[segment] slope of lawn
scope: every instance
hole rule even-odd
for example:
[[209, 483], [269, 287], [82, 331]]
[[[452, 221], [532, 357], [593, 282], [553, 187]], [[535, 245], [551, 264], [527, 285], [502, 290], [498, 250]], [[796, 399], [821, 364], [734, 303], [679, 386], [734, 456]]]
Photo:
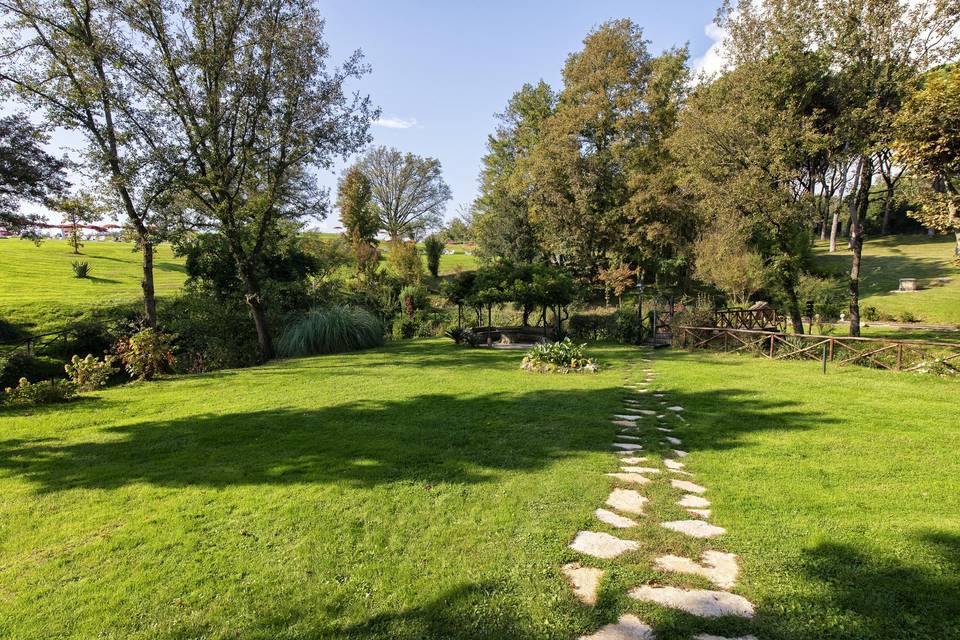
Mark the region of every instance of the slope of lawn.
[[[864, 244], [861, 283], [861, 308], [875, 307], [880, 314], [888, 319], [937, 323], [960, 324], [960, 269], [952, 264], [954, 241], [952, 236], [901, 235], [870, 239]], [[840, 243], [835, 254], [828, 254], [826, 244], [820, 243], [815, 248], [817, 265], [825, 271], [845, 276], [849, 273], [851, 256], [849, 251]], [[896, 293], [901, 278], [916, 278], [922, 290], [912, 293]]]
[[[283, 361], [261, 367], [109, 389], [66, 406], [0, 413], [0, 637], [288, 639], [575, 638], [631, 610], [654, 625], [662, 640], [680, 640], [701, 632], [789, 640], [958, 637], [960, 630], [960, 433], [955, 420], [956, 381], [850, 368], [821, 375], [815, 364], [657, 351], [652, 365], [668, 402], [683, 405], [686, 422], [670, 418], [690, 455], [684, 460], [713, 503], [712, 521], [729, 531], [709, 544], [661, 529], [657, 522], [685, 516], [663, 477], [643, 488], [651, 503], [637, 530], [610, 530], [591, 515], [605, 500], [617, 463], [609, 448], [615, 429], [607, 420], [620, 405], [623, 378], [638, 378], [644, 352], [630, 347], [593, 347], [605, 367], [598, 375], [540, 375], [521, 372], [517, 351], [470, 350], [431, 340], [396, 344], [365, 353]], [[756, 604], [756, 620], [703, 620], [626, 598], [626, 589], [644, 582], [707, 588], [705, 579], [654, 572], [650, 558], [666, 552], [695, 557], [707, 547], [733, 551], [742, 558], [738, 592]], [[565, 547], [578, 529], [606, 531], [639, 541], [641, 549], [612, 561], [590, 560]], [[595, 610], [578, 605], [558, 569], [573, 560], [608, 569]], [[666, 451], [650, 418], [643, 436], [651, 465]]]
[[[115, 305], [137, 300], [142, 296], [141, 281], [141, 254], [134, 251], [134, 243], [86, 241], [78, 257], [65, 240], [44, 240], [39, 246], [29, 241], [11, 238], [0, 240], [0, 317], [23, 326], [33, 332], [53, 331], [61, 328], [66, 320], [79, 315], [93, 307]], [[157, 296], [167, 295], [179, 289], [186, 277], [182, 261], [174, 257], [170, 245], [161, 245], [156, 249], [154, 278]], [[89, 262], [92, 276], [86, 279], [74, 278], [71, 265], [76, 260]]]

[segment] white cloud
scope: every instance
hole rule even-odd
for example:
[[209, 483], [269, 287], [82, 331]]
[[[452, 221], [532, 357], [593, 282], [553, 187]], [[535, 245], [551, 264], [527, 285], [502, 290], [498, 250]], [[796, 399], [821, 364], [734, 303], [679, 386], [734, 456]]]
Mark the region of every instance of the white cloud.
[[705, 75], [709, 77], [723, 71], [728, 64], [723, 51], [724, 43], [727, 37], [727, 32], [716, 24], [712, 22], [705, 26], [704, 30], [706, 35], [712, 40], [711, 44], [705, 53], [701, 56], [694, 59], [692, 63], [694, 75], [696, 76]]
[[381, 117], [374, 121], [373, 125], [393, 129], [409, 129], [417, 126], [417, 120], [412, 118], [410, 119], [405, 119], [397, 117]]

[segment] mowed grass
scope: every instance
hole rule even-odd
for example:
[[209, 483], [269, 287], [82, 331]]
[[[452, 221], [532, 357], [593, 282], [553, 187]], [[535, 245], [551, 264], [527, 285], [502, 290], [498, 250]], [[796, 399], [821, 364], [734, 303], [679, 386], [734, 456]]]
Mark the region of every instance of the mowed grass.
[[[538, 375], [519, 371], [517, 351], [469, 350], [431, 339], [361, 353], [277, 362], [268, 366], [109, 389], [71, 405], [0, 413], [0, 637], [21, 638], [576, 638], [630, 610], [654, 625], [661, 640], [680, 640], [702, 632], [791, 640], [957, 637], [960, 632], [960, 434], [953, 418], [956, 381], [851, 368], [820, 374], [816, 365], [697, 353], [658, 351], [646, 365], [647, 352], [628, 347], [592, 347], [605, 367], [598, 375]], [[607, 419], [622, 406], [623, 381], [639, 379], [650, 365], [667, 404], [681, 404], [685, 420], [665, 418], [690, 455], [683, 460], [713, 502], [712, 522], [729, 529], [722, 538], [701, 542], [661, 528], [658, 522], [686, 517], [663, 473], [641, 490], [651, 500], [637, 530], [610, 530], [591, 515], [607, 496], [618, 461], [608, 448], [616, 431]], [[742, 574], [735, 590], [756, 604], [756, 620], [706, 620], [628, 599], [625, 591], [642, 582], [709, 588], [705, 579], [655, 572], [650, 560], [666, 552], [696, 558], [708, 547], [739, 553]], [[565, 547], [580, 528], [604, 531], [640, 542], [640, 549], [609, 562], [582, 557]], [[558, 568], [571, 560], [607, 569], [596, 609], [576, 603]], [[666, 447], [652, 417], [639, 422], [648, 465], [659, 466]], [[658, 399], [645, 395], [645, 406], [658, 409]]]
[[[38, 246], [28, 240], [0, 239], [0, 317], [20, 325], [34, 333], [58, 330], [70, 320], [93, 308], [128, 303], [141, 298], [142, 254], [134, 250], [134, 243], [86, 241], [81, 249], [81, 255], [77, 256], [65, 240], [45, 240]], [[164, 244], [156, 248], [154, 268], [155, 289], [158, 296], [168, 295], [180, 289], [186, 277], [182, 260], [174, 257], [170, 245]], [[89, 262], [92, 276], [86, 279], [74, 278], [71, 264], [77, 260]]]
[[[908, 313], [917, 320], [932, 323], [960, 324], [960, 269], [952, 264], [954, 245], [953, 236], [900, 235], [870, 239], [864, 244], [861, 274], [861, 309], [872, 306], [884, 315], [903, 320]], [[817, 265], [823, 270], [843, 276], [849, 274], [851, 254], [841, 241], [835, 254], [829, 254], [827, 244], [819, 243], [815, 248]], [[916, 278], [922, 290], [912, 293], [896, 293], [901, 278]]]

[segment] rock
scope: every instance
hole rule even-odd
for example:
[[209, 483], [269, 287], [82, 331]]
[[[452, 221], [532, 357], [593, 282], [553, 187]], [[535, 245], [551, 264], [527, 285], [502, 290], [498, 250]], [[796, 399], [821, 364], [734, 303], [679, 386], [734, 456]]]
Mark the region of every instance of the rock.
[[626, 513], [630, 513], [638, 515], [643, 515], [644, 511], [644, 506], [648, 501], [647, 497], [642, 496], [634, 490], [617, 488], [612, 491], [607, 499], [605, 504]]
[[570, 563], [563, 566], [561, 569], [568, 581], [576, 597], [583, 603], [591, 606], [596, 604], [598, 587], [604, 573], [604, 571], [600, 569], [588, 567], [583, 567], [578, 563]]
[[711, 514], [711, 509], [687, 509], [687, 511], [693, 515], [695, 515], [705, 519], [709, 518]]
[[655, 428], [659, 431], [666, 433], [672, 433], [673, 430], [669, 428], [661, 427], [660, 427]]
[[686, 466], [682, 463], [671, 459], [664, 459], [663, 463], [668, 469], [673, 470], [677, 470], [682, 469]]
[[631, 519], [612, 512], [605, 509], [600, 508], [594, 511], [596, 517], [602, 522], [616, 528], [629, 528], [637, 526], [637, 522]]
[[688, 454], [688, 452], [682, 450], [674, 449], [673, 448], [672, 452], [675, 456], [680, 457], [685, 457], [690, 454]]
[[715, 618], [729, 615], [752, 618], [754, 614], [753, 605], [743, 597], [723, 591], [717, 591], [696, 589], [686, 590], [673, 587], [653, 587], [646, 585], [629, 590], [628, 595], [637, 600], [652, 602], [665, 606], [682, 610], [694, 615], [707, 618]]
[[632, 421], [620, 419], [616, 419], [611, 421], [613, 425], [624, 427], [630, 427], [635, 426], [635, 423]]
[[665, 436], [665, 440], [670, 444], [676, 446], [681, 445], [682, 441], [678, 438], [670, 436]]
[[692, 482], [684, 480], [672, 479], [669, 481], [674, 488], [693, 493], [701, 494], [706, 492], [706, 488]]
[[660, 470], [655, 468], [650, 467], [636, 466], [623, 466], [620, 470], [627, 473], [637, 473], [641, 474], [648, 473], [660, 473]]
[[625, 614], [620, 617], [617, 623], [606, 625], [593, 634], [586, 636], [581, 636], [578, 640], [654, 640], [655, 636], [651, 627], [632, 614]]
[[615, 442], [612, 446], [623, 451], [635, 451], [643, 449], [642, 445], [635, 444], [629, 443], [625, 443]]
[[644, 476], [632, 473], [607, 473], [606, 475], [617, 479], [623, 482], [641, 485], [649, 484], [651, 480]]
[[716, 537], [727, 532], [724, 528], [709, 524], [701, 520], [680, 520], [660, 523], [663, 527], [692, 537], [706, 539]]
[[630, 551], [636, 550], [639, 546], [636, 541], [622, 540], [604, 532], [579, 531], [569, 546], [574, 550], [586, 554], [605, 559], [611, 559]]
[[687, 494], [683, 496], [677, 503], [680, 506], [687, 508], [702, 508], [709, 507], [711, 504], [709, 500], [700, 496]]
[[629, 435], [625, 435], [621, 433], [616, 436], [618, 439], [632, 441], [640, 441], [641, 439], [640, 437]]
[[639, 420], [643, 416], [632, 414], [614, 414], [614, 418], [621, 420], [631, 421], [635, 421]]
[[673, 555], [666, 555], [656, 558], [653, 563], [655, 568], [661, 571], [690, 574], [703, 576], [722, 589], [728, 590], [734, 586], [738, 573], [737, 555], [713, 550], [707, 550], [701, 556], [701, 564], [687, 558]]
[[676, 405], [668, 407], [668, 410], [675, 412], [680, 412], [684, 410], [682, 406]]
[[620, 458], [620, 463], [631, 464], [637, 464], [648, 461], [646, 457], [634, 457], [624, 457]]

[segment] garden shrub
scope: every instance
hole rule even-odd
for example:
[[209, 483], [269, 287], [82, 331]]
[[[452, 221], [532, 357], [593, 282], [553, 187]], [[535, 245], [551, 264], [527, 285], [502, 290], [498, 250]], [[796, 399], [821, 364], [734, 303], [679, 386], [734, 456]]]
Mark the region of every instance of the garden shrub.
[[569, 320], [569, 333], [572, 338], [580, 340], [611, 341], [626, 344], [636, 344], [641, 336], [642, 328], [636, 312], [621, 310], [616, 310], [611, 313], [594, 312], [572, 315]]
[[864, 320], [869, 321], [880, 321], [880, 314], [875, 306], [867, 306], [862, 309], [862, 316]]
[[345, 352], [382, 345], [384, 341], [384, 327], [382, 322], [369, 311], [360, 307], [345, 305], [333, 305], [325, 307], [315, 307], [286, 327], [277, 343], [278, 353], [284, 357], [288, 357]]
[[163, 373], [171, 371], [175, 362], [173, 351], [173, 343], [175, 336], [161, 332], [151, 328], [144, 328], [130, 336], [119, 341], [115, 349], [131, 377], [141, 380], [150, 380]]
[[444, 244], [436, 235], [431, 235], [424, 240], [424, 249], [427, 260], [427, 267], [430, 274], [434, 277], [438, 277], [440, 261], [444, 248]]
[[53, 379], [36, 382], [31, 382], [22, 377], [14, 387], [8, 387], [4, 389], [4, 399], [7, 404], [18, 406], [32, 406], [56, 403], [68, 401], [75, 395], [77, 390], [74, 384], [66, 380]]
[[85, 358], [81, 359], [78, 355], [74, 355], [69, 364], [65, 365], [65, 370], [71, 380], [79, 391], [90, 391], [105, 385], [108, 379], [119, 370], [113, 366], [114, 356], [107, 355], [101, 360], [89, 353]]
[[534, 345], [525, 355], [522, 362], [522, 368], [533, 371], [544, 372], [556, 372], [587, 371], [594, 372], [599, 369], [594, 359], [587, 357], [585, 353], [586, 344], [575, 344], [568, 337], [558, 342], [545, 342]]
[[410, 339], [416, 336], [418, 326], [416, 321], [412, 318], [406, 315], [402, 315], [394, 318], [391, 328], [391, 339], [398, 340]]
[[[180, 295], [163, 301], [159, 312], [166, 330], [176, 335], [177, 371], [193, 373], [254, 365], [258, 361], [259, 353], [256, 332], [245, 303], [239, 299], [218, 299], [209, 289], [189, 284]], [[282, 320], [271, 313], [270, 320], [274, 326], [279, 326]]]
[[0, 388], [11, 387], [17, 384], [20, 379], [24, 378], [31, 382], [37, 382], [48, 379], [64, 377], [63, 361], [49, 357], [28, 355], [21, 351], [4, 356], [0, 356]]
[[85, 261], [73, 261], [71, 266], [75, 278], [81, 279], [90, 278], [91, 270], [89, 263]]
[[444, 334], [447, 337], [451, 339], [458, 345], [464, 343], [465, 339], [466, 330], [462, 328], [458, 327], [454, 327], [445, 331]]

